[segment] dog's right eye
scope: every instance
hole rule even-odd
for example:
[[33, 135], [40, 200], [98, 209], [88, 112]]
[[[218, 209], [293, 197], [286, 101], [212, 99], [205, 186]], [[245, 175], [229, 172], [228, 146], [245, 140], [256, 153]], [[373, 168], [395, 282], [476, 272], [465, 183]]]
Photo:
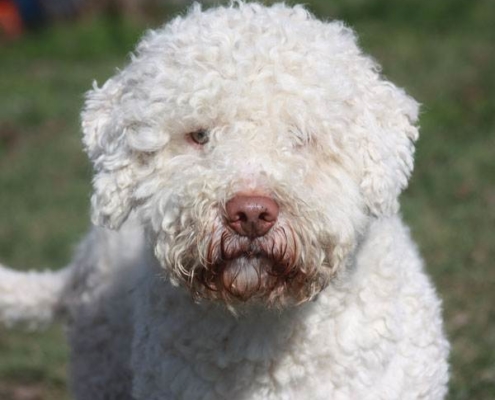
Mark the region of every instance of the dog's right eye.
[[202, 145], [206, 144], [209, 140], [209, 136], [207, 131], [202, 129], [198, 130], [190, 133], [189, 135], [193, 142], [197, 144]]

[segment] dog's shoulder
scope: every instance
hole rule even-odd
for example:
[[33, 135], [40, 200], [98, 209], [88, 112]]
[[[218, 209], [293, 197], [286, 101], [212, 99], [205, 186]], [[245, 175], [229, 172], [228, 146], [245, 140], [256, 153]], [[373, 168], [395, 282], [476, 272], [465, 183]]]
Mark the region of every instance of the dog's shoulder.
[[136, 219], [131, 217], [116, 231], [96, 226], [92, 226], [78, 247], [75, 254], [73, 271], [66, 295], [72, 302], [79, 303], [86, 298], [105, 296], [122, 291], [129, 291], [132, 287], [136, 278], [135, 270], [139, 269], [139, 264], [143, 262], [142, 258], [145, 242], [143, 229]]

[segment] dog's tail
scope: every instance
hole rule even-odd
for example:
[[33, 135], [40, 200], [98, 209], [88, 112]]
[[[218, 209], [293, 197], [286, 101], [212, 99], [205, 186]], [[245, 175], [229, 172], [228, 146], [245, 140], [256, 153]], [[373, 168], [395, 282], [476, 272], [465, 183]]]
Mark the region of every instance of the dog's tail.
[[29, 271], [25, 272], [12, 270], [0, 265], [0, 322], [9, 327], [21, 324], [31, 328], [36, 328], [48, 324], [62, 311], [63, 305], [62, 305], [64, 290], [70, 278], [72, 267], [70, 266], [58, 271]]

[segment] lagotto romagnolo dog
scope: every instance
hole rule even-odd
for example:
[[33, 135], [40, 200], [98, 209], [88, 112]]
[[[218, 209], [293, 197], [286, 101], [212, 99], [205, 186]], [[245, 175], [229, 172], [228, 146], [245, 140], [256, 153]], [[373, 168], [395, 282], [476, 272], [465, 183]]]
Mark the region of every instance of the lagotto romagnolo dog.
[[198, 4], [160, 29], [148, 32], [133, 55], [130, 64], [101, 86], [89, 91], [82, 115], [83, 142], [94, 168], [92, 207], [94, 227], [80, 246], [71, 265], [59, 272], [23, 273], [4, 268], [0, 269], [0, 319], [9, 326], [18, 323], [45, 324], [58, 314], [66, 317], [71, 348], [71, 387], [78, 400], [270, 399], [275, 400], [442, 399], [446, 393], [448, 344], [442, 330], [440, 303], [398, 212], [398, 197], [411, 174], [419, 105], [403, 91], [381, 77], [376, 63], [358, 49], [354, 33], [341, 22], [320, 22], [302, 7], [235, 2], [229, 6], [203, 10]]

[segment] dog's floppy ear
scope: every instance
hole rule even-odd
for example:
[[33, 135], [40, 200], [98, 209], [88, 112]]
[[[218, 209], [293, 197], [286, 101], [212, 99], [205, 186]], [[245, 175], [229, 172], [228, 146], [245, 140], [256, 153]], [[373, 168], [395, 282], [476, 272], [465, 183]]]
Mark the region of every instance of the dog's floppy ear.
[[117, 229], [127, 217], [131, 210], [131, 198], [130, 193], [133, 189], [133, 173], [130, 152], [124, 138], [125, 128], [123, 124], [119, 104], [121, 100], [123, 90], [119, 75], [109, 80], [99, 89], [94, 83], [92, 91], [87, 92], [85, 106], [81, 116], [85, 149], [94, 167], [95, 173], [93, 181], [94, 192], [92, 198], [92, 217], [93, 223], [106, 226], [113, 229]]
[[417, 102], [406, 94], [403, 90], [384, 80], [379, 79], [374, 81], [366, 90], [366, 94], [362, 99], [360, 116], [358, 124], [362, 134], [360, 136], [358, 153], [361, 158], [363, 169], [361, 184], [361, 190], [370, 213], [375, 216], [390, 215], [396, 213], [399, 208], [398, 198], [402, 190], [406, 187], [413, 168], [414, 144], [418, 137], [417, 121], [419, 106]]

